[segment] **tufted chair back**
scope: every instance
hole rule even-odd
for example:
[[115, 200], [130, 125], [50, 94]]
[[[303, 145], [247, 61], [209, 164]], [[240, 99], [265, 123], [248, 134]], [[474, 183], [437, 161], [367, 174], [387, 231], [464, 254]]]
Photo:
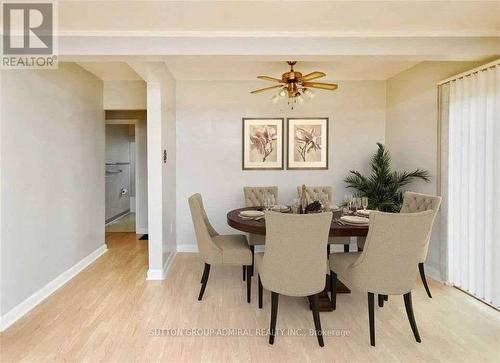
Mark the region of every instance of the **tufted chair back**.
[[[403, 203], [400, 213], [412, 213], [421, 212], [429, 210], [433, 210], [433, 222], [438, 212], [441, 204], [442, 197], [412, 192], [405, 192], [404, 196]], [[419, 262], [425, 262], [427, 255], [427, 249], [422, 253], [425, 253], [421, 257]], [[430, 240], [430, 231], [429, 233], [428, 240]]]
[[275, 201], [278, 201], [278, 186], [271, 186], [269, 187], [243, 187], [244, 192], [245, 204], [246, 207], [250, 207], [261, 206], [263, 197], [266, 193], [274, 195]]
[[[306, 194], [307, 202], [308, 204], [312, 202], [317, 199], [317, 195], [320, 193], [324, 193], [328, 195], [328, 197], [330, 204], [335, 204], [333, 199], [334, 197], [334, 191], [333, 187], [329, 186], [306, 186]], [[302, 186], [297, 186], [298, 197], [299, 195], [299, 198], [302, 190]]]

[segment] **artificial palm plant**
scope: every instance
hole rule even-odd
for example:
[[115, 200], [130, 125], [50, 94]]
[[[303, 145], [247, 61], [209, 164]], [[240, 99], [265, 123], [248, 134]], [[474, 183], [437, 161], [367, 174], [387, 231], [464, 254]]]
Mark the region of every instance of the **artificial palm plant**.
[[399, 212], [403, 199], [403, 187], [411, 182], [415, 179], [420, 179], [427, 182], [430, 181], [430, 175], [428, 171], [418, 168], [412, 172], [402, 171], [391, 171], [391, 158], [389, 153], [381, 143], [377, 143], [378, 149], [371, 159], [371, 175], [365, 176], [357, 171], [350, 171], [350, 175], [344, 178], [348, 188], [352, 188], [357, 190], [357, 196], [362, 197], [368, 197], [369, 203], [369, 208], [387, 212]]

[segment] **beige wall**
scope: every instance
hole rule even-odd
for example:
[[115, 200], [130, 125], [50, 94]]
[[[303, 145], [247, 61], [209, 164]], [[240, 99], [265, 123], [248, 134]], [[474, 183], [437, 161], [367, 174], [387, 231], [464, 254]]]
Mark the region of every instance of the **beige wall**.
[[[406, 188], [410, 190], [432, 194], [437, 194], [437, 167], [438, 135], [437, 114], [438, 110], [437, 101], [437, 82], [476, 66], [480, 64], [475, 62], [423, 62], [387, 80], [387, 96], [385, 142], [392, 155], [394, 168], [412, 170], [416, 168], [423, 168], [429, 170], [431, 175], [431, 182], [427, 183], [420, 181]], [[431, 273], [436, 277], [440, 277], [441, 262], [441, 244], [439, 240], [439, 220], [435, 222], [427, 263]]]
[[146, 83], [141, 80], [137, 81], [104, 81], [103, 102], [103, 108], [109, 110], [131, 110], [146, 109]]
[[72, 63], [59, 63], [59, 70], [14, 70], [2, 71], [1, 178], [1, 279], [1, 312], [4, 318], [6, 313], [19, 309], [27, 299], [36, 300], [33, 296], [55, 279], [93, 252], [104, 248], [104, 147], [104, 114], [102, 106], [102, 82], [84, 69]]
[[[342, 201], [345, 191], [345, 184], [343, 180], [351, 169], [368, 172], [370, 155], [377, 149], [376, 142], [384, 142], [385, 126], [385, 81], [339, 81], [339, 88], [336, 92], [316, 91], [316, 97], [290, 110], [285, 101], [275, 105], [270, 100], [274, 93], [251, 95], [249, 91], [266, 86], [262, 81], [177, 81], [177, 245], [180, 250], [194, 250], [196, 245], [187, 199], [192, 194], [198, 192], [202, 194], [209, 217], [220, 232], [235, 233], [227, 224], [225, 212], [243, 205], [243, 186], [279, 185], [279, 202], [290, 203], [297, 194], [296, 187], [300, 184], [335, 186], [335, 201]], [[241, 165], [242, 117], [329, 117], [329, 170], [243, 171]]]

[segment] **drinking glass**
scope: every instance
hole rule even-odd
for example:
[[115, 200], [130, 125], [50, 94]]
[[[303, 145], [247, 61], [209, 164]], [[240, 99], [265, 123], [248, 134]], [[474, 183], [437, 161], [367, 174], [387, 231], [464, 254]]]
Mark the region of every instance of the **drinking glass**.
[[368, 198], [366, 197], [362, 197], [362, 206], [364, 211], [366, 212], [366, 210], [368, 206]]
[[265, 211], [268, 211], [270, 206], [270, 199], [268, 194], [266, 192], [263, 197], [263, 199], [262, 203]]
[[293, 201], [292, 208], [292, 213], [295, 214], [299, 214], [300, 204], [300, 200], [299, 198], [295, 198]]
[[275, 194], [270, 194], [269, 199], [270, 201], [269, 205], [270, 203], [270, 209], [274, 209], [276, 206], [276, 199], [274, 195]]
[[350, 211], [352, 209], [353, 199], [353, 195], [351, 194], [346, 194], [345, 199], [347, 205]]
[[321, 193], [320, 198], [320, 202], [322, 205], [322, 210], [326, 212], [330, 210], [330, 207], [328, 195], [327, 193]]
[[353, 200], [354, 202], [355, 212], [357, 212], [361, 207], [362, 201], [361, 203], [361, 198], [357, 197], [356, 196]]

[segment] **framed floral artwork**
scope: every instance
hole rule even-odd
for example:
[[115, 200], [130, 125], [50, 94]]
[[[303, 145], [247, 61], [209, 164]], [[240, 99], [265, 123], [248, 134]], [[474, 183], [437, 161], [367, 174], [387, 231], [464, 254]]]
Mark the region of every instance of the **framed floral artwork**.
[[284, 159], [283, 155], [284, 151], [283, 135], [284, 135], [284, 118], [243, 118], [242, 127], [242, 170], [280, 170], [284, 168]]
[[315, 169], [319, 170], [324, 169], [328, 169], [328, 122], [328, 118], [287, 118], [287, 125], [288, 148], [287, 169]]

